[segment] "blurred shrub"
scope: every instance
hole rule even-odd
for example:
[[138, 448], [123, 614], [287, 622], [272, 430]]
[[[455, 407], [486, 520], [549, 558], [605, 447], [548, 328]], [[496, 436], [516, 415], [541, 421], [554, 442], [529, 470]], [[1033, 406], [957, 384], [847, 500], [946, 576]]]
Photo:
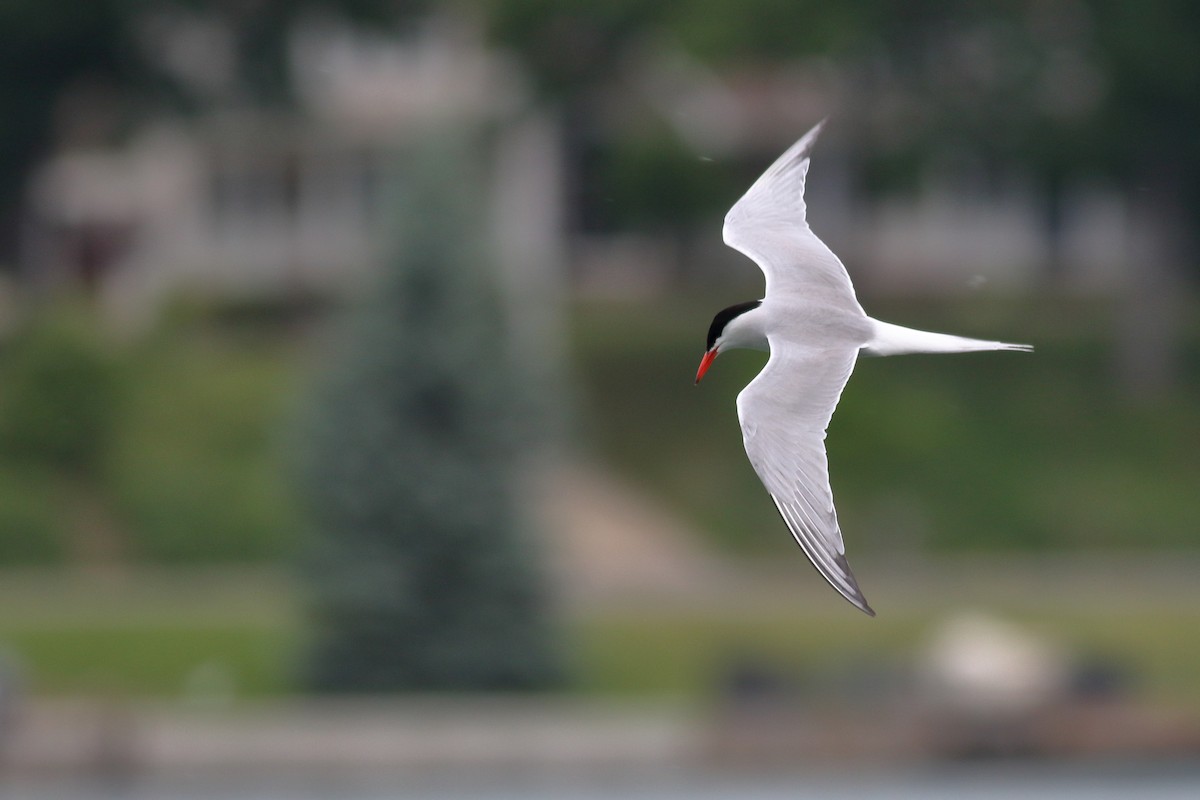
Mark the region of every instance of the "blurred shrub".
[[292, 367], [286, 346], [274, 342], [252, 347], [244, 336], [219, 336], [220, 323], [205, 325], [193, 319], [166, 325], [128, 357], [125, 411], [110, 462], [109, 481], [115, 506], [126, 523], [131, 556], [144, 561], [175, 564], [270, 560], [288, 553], [294, 527], [291, 507], [280, 472], [274, 434], [291, 381]]
[[117, 365], [85, 316], [70, 308], [49, 308], [7, 341], [0, 357], [0, 565], [60, 562], [68, 552], [75, 498], [82, 487], [94, 487], [100, 479], [113, 438], [119, 410], [120, 383]]
[[129, 524], [128, 535], [132, 557], [142, 561], [165, 564], [205, 564], [275, 560], [290, 550], [286, 520], [289, 516], [282, 500], [273, 497], [270, 488], [244, 464], [232, 463], [226, 472], [192, 452], [157, 470], [150, 461], [131, 465], [124, 471], [119, 504]]
[[722, 215], [731, 198], [738, 195], [740, 185], [730, 177], [730, 170], [705, 169], [708, 164], [669, 131], [661, 130], [623, 139], [594, 153], [588, 164], [594, 172], [595, 195], [587, 198], [594, 217], [593, 223], [603, 228], [653, 230], [665, 228], [685, 228]]
[[4, 353], [0, 391], [0, 447], [8, 461], [29, 462], [77, 476], [92, 475], [99, 469], [112, 436], [118, 397], [118, 382], [114, 363], [85, 320], [63, 313], [50, 313], [16, 336]]
[[234, 324], [211, 313], [172, 318], [139, 343], [115, 349], [102, 340], [100, 326], [76, 308], [46, 308], [0, 349], [0, 565], [61, 560], [72, 550], [72, 537], [90, 535], [82, 508], [95, 507], [112, 526], [118, 553], [132, 560], [174, 564], [255, 561], [281, 558], [289, 549], [295, 527], [272, 438], [292, 371], [285, 338], [271, 332], [291, 327], [287, 320], [229, 337], [220, 332]]
[[52, 477], [43, 471], [0, 463], [0, 566], [58, 563], [65, 557], [67, 550], [67, 535], [57, 500]]

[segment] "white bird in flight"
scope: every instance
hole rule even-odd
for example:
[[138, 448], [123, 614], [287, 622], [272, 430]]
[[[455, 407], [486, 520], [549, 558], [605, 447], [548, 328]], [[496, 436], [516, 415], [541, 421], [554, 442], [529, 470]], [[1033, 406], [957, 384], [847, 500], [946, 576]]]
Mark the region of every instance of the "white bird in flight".
[[716, 313], [708, 332], [706, 350], [695, 378], [698, 384], [718, 354], [739, 348], [769, 351], [766, 367], [738, 394], [736, 404], [747, 456], [797, 542], [826, 580], [844, 597], [868, 615], [874, 616], [848, 565], [832, 497], [825, 446], [826, 429], [859, 354], [883, 356], [910, 353], [953, 353], [993, 350], [1032, 351], [1032, 346], [974, 339], [907, 328], [870, 318], [858, 303], [849, 275], [838, 258], [809, 228], [803, 192], [812, 148], [822, 127], [822, 121], [779, 157], [726, 214], [723, 231], [724, 242], [754, 260], [766, 277], [764, 298], [731, 306]]

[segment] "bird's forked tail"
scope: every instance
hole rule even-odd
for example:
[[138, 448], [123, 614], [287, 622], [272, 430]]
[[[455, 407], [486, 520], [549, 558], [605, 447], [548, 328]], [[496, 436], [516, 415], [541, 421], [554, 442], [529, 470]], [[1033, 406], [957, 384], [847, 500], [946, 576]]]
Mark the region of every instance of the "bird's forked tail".
[[916, 353], [959, 353], [998, 350], [1033, 352], [1032, 345], [990, 341], [913, 329], [872, 319], [873, 336], [860, 350], [865, 355], [883, 356]]

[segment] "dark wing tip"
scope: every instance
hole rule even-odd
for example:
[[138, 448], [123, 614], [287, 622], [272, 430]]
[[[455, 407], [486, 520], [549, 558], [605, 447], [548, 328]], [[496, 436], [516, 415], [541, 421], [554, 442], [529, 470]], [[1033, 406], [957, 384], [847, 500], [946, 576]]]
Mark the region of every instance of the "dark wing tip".
[[850, 588], [850, 592], [845, 591], [840, 587], [833, 585], [846, 599], [870, 617], [875, 617], [876, 613], [868, 603], [862, 592], [859, 588], [855, 577], [844, 555], [838, 555], [835, 560]]
[[805, 552], [811, 564], [827, 583], [853, 605], [871, 617], [876, 616], [876, 612], [871, 608], [861, 590], [844, 554], [824, 549], [807, 534], [802, 526], [790, 519], [785, 507], [776, 496], [771, 495], [777, 510], [796, 541]]

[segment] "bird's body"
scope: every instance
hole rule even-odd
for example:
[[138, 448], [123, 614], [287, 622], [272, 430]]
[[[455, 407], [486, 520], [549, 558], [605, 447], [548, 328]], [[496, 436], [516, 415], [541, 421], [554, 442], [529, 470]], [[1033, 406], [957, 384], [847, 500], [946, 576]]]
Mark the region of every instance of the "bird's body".
[[737, 348], [769, 351], [767, 366], [738, 394], [737, 409], [747, 456], [794, 537], [823, 576], [849, 601], [873, 616], [846, 561], [830, 486], [824, 442], [826, 429], [859, 354], [948, 353], [987, 350], [1030, 350], [1031, 347], [916, 330], [875, 320], [862, 310], [845, 267], [807, 225], [804, 188], [811, 149], [821, 129], [820, 123], [777, 159], [728, 212], [723, 230], [725, 242], [754, 260], [767, 278], [764, 299], [731, 306], [717, 314], [709, 330], [706, 351], [697, 374], [697, 384], [719, 352]]

